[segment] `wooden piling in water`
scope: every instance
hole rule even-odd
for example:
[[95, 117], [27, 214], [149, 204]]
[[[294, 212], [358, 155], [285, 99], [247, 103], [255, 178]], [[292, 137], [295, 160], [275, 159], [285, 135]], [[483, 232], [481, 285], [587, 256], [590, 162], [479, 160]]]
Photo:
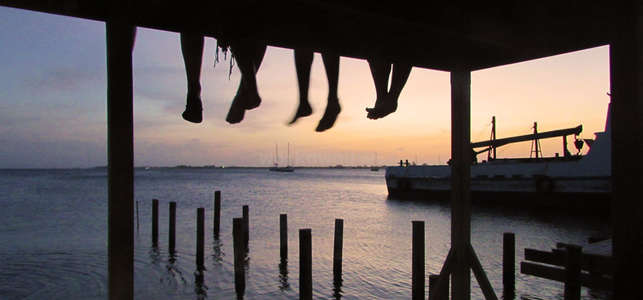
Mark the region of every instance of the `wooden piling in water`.
[[333, 260], [333, 270], [334, 280], [337, 282], [341, 281], [342, 276], [343, 244], [343, 219], [335, 219], [334, 247]]
[[425, 240], [424, 221], [412, 221], [412, 299], [417, 300], [424, 299], [425, 279]]
[[507, 232], [503, 234], [503, 275], [503, 291], [505, 295], [513, 294], [515, 291], [515, 233]]
[[196, 250], [196, 262], [198, 270], [204, 270], [204, 208], [197, 208], [197, 228], [196, 233], [197, 237]]
[[566, 245], [565, 275], [564, 298], [566, 300], [580, 300], [580, 295], [581, 283], [580, 281], [581, 265], [582, 247], [575, 245]]
[[214, 194], [214, 202], [213, 223], [213, 233], [215, 238], [217, 239], [219, 238], [220, 228], [220, 221], [221, 199], [221, 193], [218, 189]]
[[[428, 299], [431, 300], [448, 300], [448, 295], [449, 293], [445, 291], [442, 295], [441, 299], [437, 299], [435, 298], [437, 293], [437, 286], [439, 278], [439, 274], [432, 274], [430, 275], [429, 276], [429, 295]], [[447, 275], [446, 279], [447, 281], [445, 286], [447, 291], [448, 291], [449, 283], [449, 278]]]
[[243, 263], [245, 254], [244, 255], [243, 236], [243, 218], [233, 218], [233, 242], [234, 262], [235, 284], [235, 289], [238, 296], [243, 296], [245, 289], [245, 272]]
[[311, 229], [299, 229], [299, 241], [300, 263], [300, 272], [299, 276], [300, 286], [300, 300], [312, 300], [312, 248]]
[[158, 245], [158, 203], [159, 203], [157, 199], [153, 199], [152, 202], [152, 241], [153, 247], [157, 247]]
[[287, 214], [280, 214], [280, 257], [282, 261], [287, 259], [288, 255], [288, 243], [287, 222]]
[[176, 220], [176, 202], [173, 201], [169, 203], [169, 222], [168, 243], [168, 248], [170, 253], [176, 252], [175, 251], [175, 246]]
[[248, 205], [243, 205], [242, 209], [243, 223], [243, 233], [245, 252], [248, 252], [249, 248], [249, 209]]

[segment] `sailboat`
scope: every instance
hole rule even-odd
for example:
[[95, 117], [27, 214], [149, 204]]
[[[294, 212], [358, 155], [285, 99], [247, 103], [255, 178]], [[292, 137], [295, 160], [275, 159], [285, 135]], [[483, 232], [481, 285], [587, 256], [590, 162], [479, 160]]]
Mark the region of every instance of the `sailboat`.
[[375, 161], [374, 163], [370, 168], [371, 171], [379, 171], [379, 167], [377, 165], [377, 153], [375, 153]]
[[278, 154], [278, 147], [276, 143], [275, 148], [275, 158], [274, 167], [269, 168], [270, 171], [281, 172], [293, 172], [294, 168], [290, 166], [289, 158], [290, 152], [289, 142], [288, 144], [288, 157], [287, 166], [285, 167], [279, 167], [278, 163], [279, 159]]

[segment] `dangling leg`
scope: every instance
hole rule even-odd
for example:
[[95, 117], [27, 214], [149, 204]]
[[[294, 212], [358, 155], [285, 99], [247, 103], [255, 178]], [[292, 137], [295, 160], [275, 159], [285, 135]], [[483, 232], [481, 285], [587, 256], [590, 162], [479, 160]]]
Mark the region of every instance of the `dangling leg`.
[[373, 113], [374, 118], [382, 118], [396, 111], [398, 103], [398, 99], [405, 84], [410, 74], [412, 67], [411, 65], [401, 64], [394, 64], [392, 73], [391, 84], [386, 100], [380, 108], [376, 107]]
[[231, 43], [231, 50], [241, 74], [241, 78], [237, 93], [233, 100], [226, 119], [229, 123], [233, 124], [238, 123], [243, 120], [244, 114], [246, 109], [251, 109], [257, 107], [261, 101], [257, 88], [255, 75], [264, 54], [257, 60], [259, 51], [256, 49], [262, 49], [265, 53], [265, 46], [261, 46], [257, 47], [253, 42], [245, 41], [235, 41]]
[[341, 109], [339, 104], [338, 93], [339, 60], [339, 56], [332, 54], [322, 53], [322, 56], [326, 72], [329, 89], [326, 110], [316, 129], [317, 132], [321, 132], [331, 128], [334, 124]]
[[300, 118], [308, 116], [312, 114], [312, 109], [309, 102], [308, 97], [311, 67], [314, 55], [312, 51], [308, 49], [295, 49], [294, 55], [299, 91], [299, 104], [295, 115], [288, 125], [293, 124]]
[[255, 42], [253, 42], [247, 46], [252, 47], [253, 52], [252, 56], [253, 70], [253, 74], [252, 78], [248, 78], [248, 80], [253, 80], [247, 85], [251, 90], [247, 91], [251, 96], [246, 99], [246, 104], [245, 109], [250, 110], [255, 108], [259, 106], [261, 102], [261, 98], [259, 97], [258, 90], [256, 84], [256, 74], [257, 74], [265, 54], [267, 46], [263, 44], [259, 44]]
[[376, 113], [384, 104], [387, 100], [388, 96], [388, 84], [391, 67], [390, 63], [383, 60], [377, 59], [368, 59], [368, 61], [371, 72], [375, 86], [376, 92], [376, 100], [375, 104], [373, 108], [366, 108], [367, 113], [368, 111], [367, 117], [371, 119], [376, 119]]
[[200, 96], [201, 91], [200, 78], [203, 50], [204, 39], [202, 35], [187, 33], [181, 33], [180, 37], [181, 41], [181, 46], [187, 77], [187, 93], [186, 108], [182, 115], [183, 118], [189, 122], [198, 123], [202, 122], [202, 104]]

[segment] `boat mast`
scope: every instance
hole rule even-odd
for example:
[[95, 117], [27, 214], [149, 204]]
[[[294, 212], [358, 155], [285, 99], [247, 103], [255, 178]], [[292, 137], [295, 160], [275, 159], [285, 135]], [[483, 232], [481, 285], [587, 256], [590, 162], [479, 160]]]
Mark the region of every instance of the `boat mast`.
[[495, 146], [496, 138], [496, 121], [495, 116], [492, 116], [492, 127], [490, 140], [491, 140], [490, 150], [493, 150], [488, 152], [488, 161], [492, 160], [493, 158], [495, 161], [496, 157], [496, 144]]
[[534, 131], [533, 133], [534, 139], [533, 137], [532, 147], [530, 155], [530, 158], [533, 156], [531, 155], [535, 153], [535, 158], [543, 157], [542, 156], [542, 152], [540, 148], [539, 135], [538, 137], [537, 126], [537, 122], [534, 122], [534, 126], [533, 127]]

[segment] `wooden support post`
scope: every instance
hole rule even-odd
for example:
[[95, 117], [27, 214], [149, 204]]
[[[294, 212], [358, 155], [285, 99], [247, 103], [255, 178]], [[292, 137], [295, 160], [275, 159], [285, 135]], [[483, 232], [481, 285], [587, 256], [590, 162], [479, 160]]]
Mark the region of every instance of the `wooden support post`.
[[106, 21], [107, 71], [107, 149], [108, 171], [108, 283], [110, 300], [121, 299], [133, 299], [134, 269], [134, 238], [133, 213], [134, 189], [133, 112], [132, 53], [136, 29], [124, 21]]
[[471, 233], [470, 168], [473, 153], [470, 143], [470, 95], [471, 73], [467, 70], [451, 71], [451, 153], [452, 157], [451, 172], [451, 246], [456, 249], [453, 268], [451, 289], [453, 300], [466, 300], [470, 299], [471, 290], [470, 283], [471, 278], [470, 274], [468, 245], [470, 245]]
[[420, 300], [424, 299], [425, 285], [425, 234], [424, 221], [412, 221], [412, 300]]
[[643, 180], [641, 171], [643, 165], [643, 55], [643, 5], [640, 1], [626, 1], [619, 4], [620, 9], [610, 45], [611, 116], [611, 120], [612, 193], [611, 200], [612, 244], [614, 265], [613, 286], [613, 299], [643, 299], [643, 289], [641, 289], [643, 262], [642, 250], [643, 244], [643, 206], [641, 202], [643, 195]]
[[[437, 289], [438, 283], [440, 276], [437, 274], [432, 274], [430, 275], [429, 276], [429, 295], [428, 299], [431, 300], [448, 300], [448, 295], [447, 293], [443, 293], [440, 298], [442, 299], [435, 298], [437, 297]], [[445, 285], [448, 289], [449, 283], [449, 278], [450, 277], [446, 276], [445, 281]]]
[[300, 229], [299, 234], [300, 266], [300, 272], [299, 276], [300, 286], [300, 300], [312, 300], [312, 248], [311, 229]]
[[242, 209], [243, 223], [243, 233], [245, 250], [246, 254], [249, 250], [249, 209], [248, 205], [243, 205]]
[[343, 219], [335, 219], [334, 245], [333, 262], [333, 274], [335, 282], [342, 282], [342, 276], [343, 244]]
[[220, 227], [220, 221], [221, 199], [221, 193], [218, 189], [214, 194], [214, 202], [213, 223], [213, 232], [215, 239], [219, 239]]
[[468, 249], [470, 260], [471, 265], [470, 265], [479, 284], [484, 296], [486, 300], [497, 300], [497, 297], [491, 285], [473, 248], [470, 244]]
[[233, 218], [233, 236], [234, 262], [235, 284], [235, 288], [238, 298], [243, 297], [245, 290], [245, 271], [244, 267], [245, 253], [243, 241], [243, 218]]
[[136, 201], [136, 221], [137, 233], [139, 229], [139, 201]]
[[503, 276], [503, 292], [506, 296], [515, 294], [515, 237], [514, 233], [507, 232], [503, 234]]
[[204, 270], [204, 208], [197, 208], [197, 222], [196, 239], [197, 241], [196, 245], [197, 249], [196, 250], [196, 260], [197, 270]]
[[566, 248], [565, 271], [564, 300], [580, 300], [581, 283], [580, 281], [581, 265], [582, 247], [574, 245], [567, 245]]
[[288, 243], [287, 222], [287, 214], [280, 214], [280, 257], [282, 261], [283, 261], [287, 260], [288, 256]]
[[175, 251], [175, 246], [176, 220], [176, 202], [173, 201], [169, 203], [169, 225], [168, 244], [168, 248], [170, 253], [174, 253]]
[[158, 209], [159, 203], [157, 199], [153, 199], [152, 202], [152, 246], [154, 247], [158, 247], [158, 226], [159, 218]]

